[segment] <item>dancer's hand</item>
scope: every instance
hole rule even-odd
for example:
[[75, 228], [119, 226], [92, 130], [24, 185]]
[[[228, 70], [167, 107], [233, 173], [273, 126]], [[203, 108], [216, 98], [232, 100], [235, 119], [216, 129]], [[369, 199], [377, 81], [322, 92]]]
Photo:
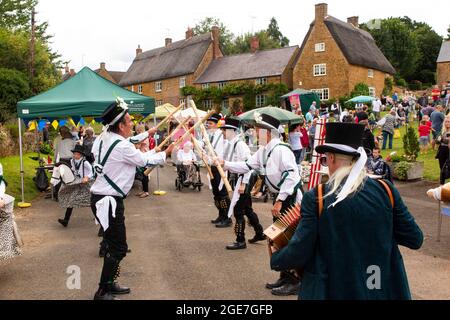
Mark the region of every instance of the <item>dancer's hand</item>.
[[276, 201], [271, 211], [273, 216], [275, 217], [279, 217], [281, 213], [282, 203], [281, 201]]
[[83, 177], [82, 182], [83, 184], [87, 184], [89, 181], [89, 177]]
[[147, 131], [149, 136], [153, 136], [157, 131], [158, 130], [154, 127], [152, 128]]
[[213, 163], [217, 166], [219, 166], [223, 167], [224, 165], [224, 160], [216, 157], [213, 159]]

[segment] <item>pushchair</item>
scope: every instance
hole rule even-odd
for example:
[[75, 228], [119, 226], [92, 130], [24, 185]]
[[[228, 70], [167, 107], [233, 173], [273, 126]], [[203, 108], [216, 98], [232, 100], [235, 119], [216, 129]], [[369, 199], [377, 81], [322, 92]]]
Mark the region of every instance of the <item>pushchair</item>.
[[177, 177], [175, 181], [175, 186], [178, 191], [182, 191], [185, 187], [186, 188], [192, 187], [194, 191], [196, 188], [200, 192], [203, 185], [202, 180], [201, 182], [200, 165], [197, 163], [193, 163], [190, 165], [184, 165], [180, 163], [176, 165], [177, 171]]

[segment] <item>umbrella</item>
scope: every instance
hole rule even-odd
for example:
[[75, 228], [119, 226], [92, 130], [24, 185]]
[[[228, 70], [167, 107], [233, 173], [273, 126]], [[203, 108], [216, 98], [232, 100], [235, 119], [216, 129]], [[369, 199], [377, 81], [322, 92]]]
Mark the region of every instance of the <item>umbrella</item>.
[[263, 114], [269, 115], [275, 118], [281, 122], [281, 124], [289, 124], [287, 125], [296, 124], [302, 122], [302, 117], [291, 112], [278, 107], [268, 106], [269, 107], [264, 107], [252, 110], [245, 113], [239, 116], [242, 121], [250, 123], [255, 122], [254, 117], [254, 113], [257, 112]]
[[375, 100], [375, 98], [370, 96], [358, 96], [346, 101], [346, 103], [351, 102], [360, 103], [364, 103], [371, 102]]
[[[157, 106], [155, 109], [156, 117], [157, 119], [164, 118], [170, 113], [174, 110], [176, 109], [172, 104], [168, 103], [167, 103], [160, 106]], [[154, 114], [150, 114], [149, 118], [153, 118]]]

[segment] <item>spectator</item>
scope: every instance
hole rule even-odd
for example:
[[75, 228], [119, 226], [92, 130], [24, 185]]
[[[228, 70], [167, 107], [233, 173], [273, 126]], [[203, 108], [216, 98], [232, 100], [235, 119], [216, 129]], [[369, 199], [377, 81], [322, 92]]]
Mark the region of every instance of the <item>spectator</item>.
[[[445, 163], [449, 158], [450, 126], [450, 116], [446, 116], [445, 119], [444, 123], [444, 127], [442, 131], [442, 134], [437, 138], [436, 143], [439, 147], [436, 155], [435, 158], [439, 160], [439, 164], [440, 170], [442, 173], [442, 169]], [[441, 185], [445, 183], [445, 179], [444, 179], [441, 174], [440, 181]]]
[[307, 122], [307, 123], [311, 123], [313, 120], [314, 119], [316, 110], [311, 108], [310, 109], [308, 113], [307, 113], [305, 117]]
[[432, 124], [428, 115], [424, 115], [422, 118], [422, 120], [425, 120], [426, 121], [426, 125], [430, 127], [430, 131], [431, 130]]
[[[78, 141], [80, 139], [78, 129], [74, 126], [72, 126], [71, 131], [72, 138], [74, 141]], [[72, 158], [72, 157], [73, 156], [69, 157]]]
[[54, 155], [55, 163], [64, 162], [70, 166], [70, 161], [73, 155], [72, 151], [77, 143], [73, 140], [73, 136], [70, 131], [68, 127], [64, 126], [59, 128], [60, 136], [56, 138], [54, 143], [55, 147], [55, 153]]
[[418, 99], [418, 104], [424, 108], [428, 105], [428, 97], [426, 93], [422, 93], [424, 94]]
[[[141, 198], [145, 198], [149, 196], [149, 177], [144, 174], [143, 173], [141, 177], [142, 179], [143, 192], [139, 192], [135, 195]], [[137, 149], [138, 149], [143, 153], [145, 153], [149, 151], [149, 139], [145, 139], [139, 143], [135, 145]], [[145, 132], [145, 126], [143, 125], [138, 125], [136, 128], [136, 134], [140, 134]], [[145, 169], [146, 168], [137, 168], [137, 169], [144, 173]]]
[[362, 138], [362, 145], [366, 151], [367, 154], [370, 155], [375, 147], [375, 140], [374, 136], [371, 131], [368, 118], [367, 113], [361, 113], [359, 116], [359, 123], [360, 125], [364, 125], [365, 127]]
[[385, 150], [386, 148], [387, 141], [389, 138], [389, 145], [388, 149], [392, 149], [392, 142], [393, 138], [396, 119], [397, 114], [396, 114], [395, 110], [391, 109], [390, 113], [385, 116], [382, 120], [384, 120], [384, 124], [382, 125], [383, 145], [382, 149]]
[[397, 105], [398, 100], [398, 96], [397, 92], [394, 92], [393, 97], [392, 95], [393, 104], [396, 105]]
[[317, 121], [317, 119], [315, 119], [313, 120], [308, 132], [309, 140], [309, 142], [310, 148], [314, 148], [314, 141], [316, 129]]
[[297, 165], [299, 165], [301, 161], [302, 148], [301, 140], [302, 134], [300, 130], [300, 124], [296, 124], [289, 127], [289, 143], [294, 154]]
[[433, 85], [432, 93], [432, 97], [433, 103], [434, 105], [439, 102], [438, 101], [440, 96], [440, 90], [438, 86], [436, 84], [434, 87]]
[[437, 137], [440, 135], [445, 117], [442, 106], [441, 105], [437, 105], [436, 110], [430, 115], [430, 119], [432, 123], [432, 127], [431, 127], [433, 139], [432, 137], [432, 149], [434, 150], [435, 145]]
[[[333, 114], [336, 121], [339, 121], [341, 110], [340, 111], [340, 106], [338, 100], [331, 105], [331, 111]], [[331, 116], [331, 113], [330, 114]]]
[[423, 115], [427, 115], [430, 116], [435, 110], [436, 109], [429, 104], [428, 103], [426, 107], [422, 109], [422, 113]]
[[378, 147], [374, 147], [372, 155], [368, 156], [367, 167], [367, 171], [371, 174], [375, 175], [380, 176], [384, 179], [390, 180], [393, 178], [391, 178], [389, 173], [390, 171], [387, 164], [386, 163], [383, 159], [380, 153], [380, 149]]
[[380, 99], [378, 97], [376, 100], [372, 102], [372, 110], [374, 114], [377, 121], [380, 120], [380, 116], [381, 108], [382, 104]]
[[306, 124], [304, 121], [301, 126], [300, 131], [302, 135], [301, 138], [302, 149], [302, 153], [300, 159], [300, 164], [305, 158], [307, 149], [309, 149], [310, 148], [308, 132], [307, 129]]
[[94, 132], [93, 128], [89, 127], [85, 129], [85, 136], [83, 139], [83, 145], [85, 150], [86, 158], [87, 161], [92, 164], [94, 161], [95, 160], [93, 155], [91, 151], [95, 140]]
[[426, 120], [422, 120], [420, 125], [418, 129], [419, 133], [419, 143], [421, 151], [422, 154], [428, 152], [429, 142], [430, 137], [429, 136], [431, 131], [431, 127], [427, 125], [427, 121]]

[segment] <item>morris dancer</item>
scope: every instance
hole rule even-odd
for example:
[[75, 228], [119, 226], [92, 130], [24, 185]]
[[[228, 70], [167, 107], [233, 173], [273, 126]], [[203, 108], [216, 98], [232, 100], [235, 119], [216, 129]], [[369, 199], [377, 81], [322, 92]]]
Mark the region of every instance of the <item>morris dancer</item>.
[[304, 299], [338, 299], [342, 300], [367, 299], [389, 299], [402, 300], [411, 298], [405, 269], [398, 245], [402, 245], [414, 250], [421, 247], [423, 240], [422, 232], [402, 200], [396, 188], [387, 181], [376, 181], [367, 177], [365, 166], [367, 159], [362, 143], [364, 126], [350, 123], [326, 123], [326, 143], [315, 148], [318, 153], [325, 154], [331, 180], [323, 188], [322, 198], [317, 187], [304, 194], [301, 206], [302, 217], [294, 235], [287, 246], [272, 255], [271, 266], [273, 270], [283, 270], [293, 268], [305, 268], [299, 298]]
[[85, 159], [85, 148], [82, 146], [77, 144], [72, 151], [74, 157], [70, 160], [71, 168], [75, 178], [74, 182], [67, 184], [62, 184], [58, 194], [59, 204], [62, 208], [66, 208], [66, 211], [64, 219], [58, 219], [58, 222], [65, 227], [67, 227], [74, 208], [90, 207], [90, 191], [93, 181], [93, 172], [91, 164]]
[[[264, 114], [255, 113], [255, 124], [258, 141], [262, 146], [258, 151], [245, 162], [232, 162], [220, 160], [218, 162], [224, 164], [224, 169], [235, 173], [244, 174], [254, 169], [260, 171], [265, 177], [265, 182], [268, 188], [274, 193], [278, 194], [274, 202], [272, 213], [274, 220], [282, 213], [291, 207], [296, 203], [300, 203], [302, 198], [301, 183], [298, 167], [295, 160], [295, 156], [289, 146], [281, 142], [279, 129], [280, 125], [280, 121], [268, 115]], [[278, 280], [274, 283], [267, 283], [265, 288], [272, 289], [272, 294], [277, 295], [294, 295], [298, 293], [299, 285], [299, 280], [288, 271], [282, 271]]]
[[94, 168], [98, 176], [91, 189], [91, 208], [98, 222], [102, 225], [104, 232], [103, 238], [106, 248], [106, 252], [98, 290], [94, 296], [95, 300], [115, 300], [115, 294], [123, 294], [130, 293], [130, 288], [121, 287], [116, 281], [119, 274], [119, 264], [126, 255], [127, 249], [124, 209], [124, 199], [132, 187], [135, 175], [136, 167], [144, 167], [165, 163], [166, 155], [172, 151], [173, 145], [169, 146], [166, 151], [156, 153], [152, 151], [144, 153], [136, 149], [132, 142], [136, 143], [155, 133], [155, 128], [151, 129], [138, 136], [128, 139], [132, 133], [133, 123], [129, 114], [127, 104], [120, 98], [107, 108], [102, 116], [106, 131], [99, 136], [95, 142], [92, 151], [96, 160]]
[[[255, 243], [267, 239], [263, 232], [263, 228], [259, 221], [257, 214], [253, 211], [249, 185], [253, 170], [243, 175], [232, 178], [231, 175], [237, 175], [235, 174], [230, 174], [229, 180], [233, 187], [239, 189], [239, 197], [234, 207], [233, 212], [236, 219], [235, 230], [236, 240], [233, 244], [226, 246], [226, 249], [231, 250], [246, 249], [245, 234], [245, 220], [244, 216], [247, 216], [251, 226], [255, 229], [255, 236], [249, 240], [249, 243]], [[246, 161], [251, 155], [250, 149], [238, 133], [241, 123], [240, 119], [226, 118], [225, 121], [225, 125], [221, 127], [226, 143], [225, 159], [232, 162]], [[241, 180], [240, 185], [236, 185], [240, 178]]]
[[[215, 205], [219, 211], [216, 219], [211, 221], [211, 223], [215, 224], [217, 228], [223, 228], [230, 227], [232, 223], [231, 219], [228, 218], [228, 214], [230, 203], [230, 199], [227, 191], [222, 181], [222, 179], [216, 166], [212, 164], [211, 169], [213, 176], [210, 178]], [[218, 129], [218, 123], [221, 118], [221, 114], [213, 114], [207, 121], [207, 125], [210, 142], [214, 149], [216, 156], [221, 159], [223, 158], [224, 148], [224, 139], [221, 130]]]

